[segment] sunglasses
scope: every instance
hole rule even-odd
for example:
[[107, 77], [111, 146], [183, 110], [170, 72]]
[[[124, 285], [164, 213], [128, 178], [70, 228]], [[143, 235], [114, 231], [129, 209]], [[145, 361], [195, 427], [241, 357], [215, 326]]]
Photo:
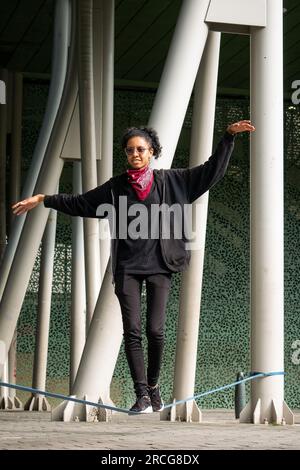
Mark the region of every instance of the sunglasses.
[[149, 150], [149, 148], [145, 148], [141, 146], [137, 147], [129, 147], [125, 148], [125, 154], [129, 156], [134, 154], [135, 153], [135, 149], [139, 154], [143, 155], [146, 150]]

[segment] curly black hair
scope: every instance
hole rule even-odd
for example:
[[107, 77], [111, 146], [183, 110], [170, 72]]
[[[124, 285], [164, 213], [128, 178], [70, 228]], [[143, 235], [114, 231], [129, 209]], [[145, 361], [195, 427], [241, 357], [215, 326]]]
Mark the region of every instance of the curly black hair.
[[125, 130], [121, 142], [122, 149], [126, 148], [128, 140], [134, 137], [143, 137], [149, 144], [153, 149], [153, 154], [156, 159], [160, 157], [162, 148], [159, 140], [158, 135], [155, 129], [148, 127], [132, 127]]

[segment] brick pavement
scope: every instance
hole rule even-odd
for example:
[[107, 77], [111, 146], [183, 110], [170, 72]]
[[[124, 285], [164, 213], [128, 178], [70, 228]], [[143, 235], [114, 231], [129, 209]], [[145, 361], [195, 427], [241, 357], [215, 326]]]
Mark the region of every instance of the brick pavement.
[[49, 413], [6, 411], [0, 411], [0, 450], [34, 450], [43, 449], [60, 450], [64, 449], [75, 450], [83, 449], [106, 450], [153, 450], [218, 449], [228, 450], [243, 449], [253, 449], [300, 450], [300, 413], [296, 413], [296, 424], [292, 426], [284, 426], [239, 424], [234, 418], [233, 412], [229, 410], [203, 410], [203, 423], [187, 423], [159, 421], [159, 414], [136, 416], [129, 416], [125, 415], [116, 417], [110, 423], [58, 422], [51, 422]]

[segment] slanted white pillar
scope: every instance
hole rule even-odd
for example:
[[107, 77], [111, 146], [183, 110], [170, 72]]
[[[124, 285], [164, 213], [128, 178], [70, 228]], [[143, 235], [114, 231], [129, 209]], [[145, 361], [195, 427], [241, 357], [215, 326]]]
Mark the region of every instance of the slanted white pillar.
[[[99, 77], [99, 84], [102, 90], [98, 102], [100, 118], [98, 122], [100, 138], [100, 160], [98, 160], [98, 184], [101, 185], [111, 178], [113, 171], [113, 118], [114, 96], [114, 1], [108, 2], [100, 0], [101, 9], [98, 13], [98, 21], [100, 22], [95, 33], [97, 41], [94, 44], [95, 49], [94, 54], [94, 63], [96, 62], [97, 68], [96, 73]], [[110, 246], [109, 227], [108, 220], [102, 219], [100, 222], [100, 228], [101, 275], [104, 276], [110, 254]], [[101, 28], [102, 34], [99, 33]]]
[[[70, 328], [71, 332], [70, 345], [70, 390], [72, 389], [79, 365], [86, 338], [86, 301], [85, 278], [84, 248], [83, 225], [83, 219], [80, 217], [72, 217], [72, 271], [71, 294], [71, 321]], [[73, 193], [78, 194], [82, 193], [81, 161], [73, 163]]]
[[[7, 144], [6, 146], [7, 138], [7, 104], [0, 104], [0, 262], [2, 263], [3, 256], [6, 249], [6, 154]], [[8, 82], [8, 75], [7, 70], [2, 69], [4, 70], [0, 70], [0, 78], [6, 85]]]
[[[114, 293], [110, 272], [106, 271], [102, 284], [101, 290], [90, 326], [84, 349], [74, 384], [71, 391], [72, 395], [78, 398], [83, 398], [92, 401], [98, 401], [106, 404], [113, 405], [110, 396], [110, 386], [122, 339], [122, 325], [120, 309], [118, 300]], [[107, 421], [112, 412], [104, 409], [95, 410], [90, 406], [86, 406], [64, 401], [52, 411], [52, 420], [59, 420], [68, 421], [73, 420], [76, 415], [80, 421], [94, 421], [95, 413], [100, 421]]]
[[[36, 185], [55, 120], [62, 95], [66, 74], [68, 54], [68, 48], [70, 36], [70, 7], [69, 0], [57, 0], [55, 7], [54, 34], [53, 43], [52, 71], [48, 99], [42, 126], [39, 135], [38, 139], [22, 192], [22, 199], [32, 196]], [[13, 226], [10, 235], [9, 243], [2, 261], [0, 269], [0, 299], [1, 299], [10, 270], [24, 224], [27, 215], [22, 216], [15, 218]]]
[[[2, 387], [1, 385], [0, 390], [0, 410], [6, 410], [11, 409], [13, 408], [11, 399], [10, 399], [7, 387]], [[2, 364], [1, 370], [2, 376], [1, 380], [4, 382], [8, 382], [8, 368], [7, 351], [5, 351], [5, 356], [2, 357], [2, 361], [4, 358], [4, 362]]]
[[[17, 329], [15, 329], [8, 355], [8, 382], [11, 384], [16, 384], [17, 364]], [[18, 398], [16, 394], [16, 390], [9, 388], [8, 391], [8, 397], [9, 409], [16, 409], [21, 410], [23, 409], [23, 405], [19, 398]]]
[[[208, 201], [208, 191], [203, 196], [193, 203], [194, 240], [190, 243], [191, 255], [190, 267], [182, 276], [180, 295], [180, 303], [177, 338], [175, 368], [173, 392], [173, 400], [182, 400], [195, 394], [195, 380], [197, 361], [198, 339], [203, 270]], [[221, 34], [216, 32], [210, 32], [207, 41], [199, 69], [194, 91], [193, 117], [192, 126], [190, 157], [189, 166], [193, 167], [204, 163], [212, 153], [215, 110], [219, 60], [220, 38]], [[195, 401], [190, 401], [172, 408], [169, 413], [164, 413], [164, 417], [169, 414], [168, 418], [172, 420], [180, 419], [182, 421], [201, 421], [201, 413]]]
[[192, 92], [208, 33], [208, 27], [204, 21], [210, 0], [185, 0], [182, 5], [160, 82], [149, 121], [149, 125], [155, 128], [158, 132], [163, 149], [163, 154], [161, 158], [152, 161], [153, 168], [170, 168], [182, 127], [188, 105]]
[[[93, 0], [78, 0], [77, 14], [78, 52], [78, 75], [79, 97], [80, 133], [81, 152], [82, 164], [82, 187], [84, 193], [97, 187], [96, 143], [95, 128], [94, 93], [93, 62]], [[98, 220], [90, 218], [84, 218], [84, 241], [85, 257], [86, 297], [87, 327], [89, 327], [94, 311], [99, 292], [101, 282], [100, 259], [99, 228]]]
[[[283, 48], [282, 22], [283, 10], [282, 0], [267, 0], [267, 24], [265, 28], [251, 30], [251, 117], [256, 129], [251, 139], [251, 259], [251, 367], [253, 372], [275, 372], [284, 370], [284, 252], [283, 235], [284, 231], [283, 166]], [[253, 380], [251, 384], [251, 400], [241, 414], [240, 422], [250, 421], [254, 423], [272, 422], [280, 424], [283, 418], [288, 423], [293, 423], [293, 415], [284, 401], [284, 377], [280, 375]]]
[[[6, 250], [6, 154], [7, 148], [6, 141], [7, 143], [8, 110], [7, 112], [8, 104], [7, 100], [5, 104], [0, 104], [0, 263], [3, 259], [3, 256]], [[12, 408], [12, 403], [9, 397], [9, 391], [4, 387], [0, 387], [0, 409], [7, 409]], [[8, 380], [8, 351], [5, 349], [5, 363], [2, 368], [3, 380]], [[7, 70], [0, 70], [0, 79], [8, 86], [8, 75]]]
[[[14, 73], [12, 82], [13, 82], [12, 118], [11, 141], [10, 171], [9, 192], [9, 200], [10, 206], [18, 200], [20, 196], [21, 180], [21, 163], [22, 141], [22, 121], [23, 99], [23, 78], [21, 73]], [[12, 222], [15, 217], [12, 212], [9, 214], [10, 220], [10, 232], [12, 228]]]
[[103, 26], [103, 0], [96, 0], [93, 4], [93, 68], [94, 90], [94, 100], [95, 122], [96, 151], [97, 157], [98, 181], [99, 185], [99, 164], [102, 157], [101, 149], [102, 145], [102, 122], [103, 118], [102, 113], [103, 89], [103, 76], [104, 72], [103, 67]]
[[102, 15], [103, 13], [102, 23], [103, 27], [102, 42], [103, 40], [102, 51], [103, 66], [102, 75], [102, 84], [103, 88], [102, 97], [102, 136], [101, 143], [102, 145], [100, 154], [101, 158], [99, 162], [99, 183], [102, 184], [112, 177], [113, 169], [113, 122], [114, 100], [114, 43], [115, 27], [114, 16], [115, 2], [113, 1], [107, 2], [103, 0]]
[[[11, 102], [12, 109], [11, 130], [11, 154], [10, 156], [9, 207], [17, 201], [19, 201], [21, 185], [21, 158], [22, 136], [23, 82], [22, 74], [18, 73], [14, 73], [12, 77], [12, 84], [13, 90]], [[14, 336], [9, 350], [8, 361], [9, 383], [16, 384], [17, 355], [17, 331], [15, 330]], [[11, 388], [8, 391], [13, 408], [22, 410], [23, 406], [16, 394], [16, 390]], [[9, 216], [9, 233], [8, 237], [10, 240], [10, 236], [15, 216], [13, 214], [11, 210]]]
[[[32, 387], [41, 390], [46, 390], [46, 379], [49, 333], [51, 307], [53, 270], [55, 247], [57, 212], [51, 209], [49, 215], [42, 242], [38, 299], [38, 306], [36, 336], [35, 351], [33, 369], [33, 376]], [[24, 410], [35, 411], [50, 411], [51, 407], [46, 397], [42, 395], [33, 393], [24, 406]]]
[[[99, 396], [104, 403], [111, 403], [109, 389], [118, 355], [123, 333], [119, 303], [117, 297], [115, 296], [110, 273], [107, 271], [103, 281], [103, 288], [100, 293], [95, 311], [95, 318], [91, 324], [91, 331], [88, 336], [88, 340], [84, 349], [80, 365], [72, 391], [72, 393], [82, 397], [85, 393], [93, 400], [97, 400]], [[95, 351], [95, 345], [97, 348], [97, 355], [92, 353]]]

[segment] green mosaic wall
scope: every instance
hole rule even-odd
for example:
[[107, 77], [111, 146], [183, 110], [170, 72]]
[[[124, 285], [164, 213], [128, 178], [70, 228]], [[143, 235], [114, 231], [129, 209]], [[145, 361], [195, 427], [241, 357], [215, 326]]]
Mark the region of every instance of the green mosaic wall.
[[[250, 371], [249, 252], [249, 141], [247, 135], [241, 135], [237, 140], [235, 150], [225, 178], [211, 190], [210, 195], [199, 341], [196, 386], [197, 393], [234, 381], [237, 371]], [[300, 110], [287, 105], [285, 120], [285, 312], [285, 344], [286, 400], [292, 408], [300, 408], [299, 380], [300, 376], [300, 355], [291, 345], [300, 338], [300, 304], [299, 283], [300, 253], [299, 247], [300, 233], [300, 160], [299, 156], [300, 142]], [[70, 218], [59, 214], [57, 237], [47, 377], [47, 390], [68, 393], [70, 285], [71, 252], [70, 243]], [[36, 318], [39, 261], [38, 255], [18, 325], [18, 383], [31, 384]], [[114, 174], [123, 171], [125, 161], [119, 146], [119, 139], [124, 128], [131, 125], [139, 125], [147, 123], [154, 97], [153, 93], [126, 91], [117, 91], [115, 98], [115, 113]], [[44, 83], [29, 82], [25, 84], [23, 136], [24, 175], [34, 148], [47, 97], [47, 87]], [[166, 345], [161, 376], [161, 387], [166, 401], [171, 396], [173, 372], [174, 368], [180, 275], [174, 275], [172, 283], [172, 289], [168, 305], [166, 332]], [[244, 100], [228, 99], [219, 99], [217, 103], [215, 130], [215, 143], [222, 134], [227, 124], [249, 116], [248, 102]], [[112, 397], [118, 405], [129, 406], [134, 398], [128, 368], [122, 346], [112, 382]], [[187, 165], [192, 112], [189, 106], [173, 166], [179, 167]], [[233, 390], [208, 396], [199, 402], [200, 406], [210, 408], [233, 408]], [[71, 192], [71, 163], [64, 170], [59, 191]]]

